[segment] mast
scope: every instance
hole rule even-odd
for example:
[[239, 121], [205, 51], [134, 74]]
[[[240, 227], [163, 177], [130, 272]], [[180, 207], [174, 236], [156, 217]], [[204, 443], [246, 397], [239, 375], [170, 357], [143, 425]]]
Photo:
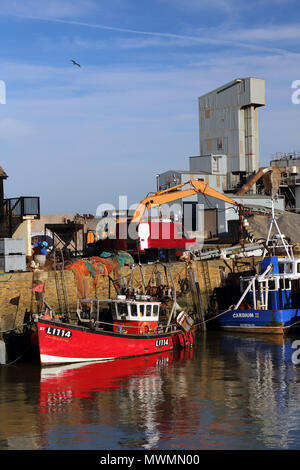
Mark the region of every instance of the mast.
[[[271, 200], [271, 205], [272, 215], [267, 238], [266, 243], [263, 254], [263, 258], [264, 258], [267, 252], [267, 248], [269, 244], [273, 226], [274, 224], [277, 230], [277, 233], [280, 237], [283, 246], [288, 257], [290, 261], [293, 261], [294, 259], [292, 248], [290, 245], [288, 245], [281, 232], [276, 220], [275, 214], [274, 201], [278, 199], [276, 194]], [[277, 248], [273, 246], [273, 253], [275, 256], [275, 248]]]

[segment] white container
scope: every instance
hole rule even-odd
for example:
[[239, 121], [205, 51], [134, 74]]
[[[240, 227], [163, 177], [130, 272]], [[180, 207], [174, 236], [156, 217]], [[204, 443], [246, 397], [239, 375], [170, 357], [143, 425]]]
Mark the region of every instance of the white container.
[[9, 238], [0, 238], [0, 255], [26, 255], [26, 244], [25, 239]]
[[0, 270], [5, 272], [22, 271], [26, 272], [26, 255], [0, 255]]

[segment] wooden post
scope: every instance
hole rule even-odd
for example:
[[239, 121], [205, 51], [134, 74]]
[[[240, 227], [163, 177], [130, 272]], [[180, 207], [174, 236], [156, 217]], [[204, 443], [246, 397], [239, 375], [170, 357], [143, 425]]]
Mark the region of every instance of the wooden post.
[[191, 289], [193, 304], [196, 316], [197, 319], [202, 322], [200, 326], [201, 331], [206, 331], [206, 325], [204, 322], [205, 318], [203, 306], [200, 289], [198, 281], [196, 279], [195, 273], [193, 270], [192, 266], [189, 264], [187, 271], [189, 278]]

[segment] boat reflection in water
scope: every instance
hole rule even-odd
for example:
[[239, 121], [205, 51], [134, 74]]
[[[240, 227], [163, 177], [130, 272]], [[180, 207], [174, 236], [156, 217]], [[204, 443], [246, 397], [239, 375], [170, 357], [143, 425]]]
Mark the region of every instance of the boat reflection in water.
[[[61, 412], [61, 425], [67, 421], [72, 426], [83, 421], [82, 412], [85, 408], [90, 420], [94, 414], [94, 419], [104, 430], [107, 425], [113, 426], [117, 425], [125, 431], [139, 422], [144, 431], [144, 437], [134, 444], [139, 447], [152, 448], [160, 440], [159, 420], [156, 415], [159, 409], [166, 400], [164, 388], [166, 375], [170, 374], [171, 365], [175, 362], [179, 365], [188, 362], [193, 356], [193, 349], [187, 350], [179, 350], [132, 358], [103, 362], [81, 363], [77, 364], [47, 367], [41, 370], [39, 409], [41, 422], [48, 428], [52, 421], [56, 427], [59, 420], [58, 416]], [[182, 366], [182, 379], [178, 386], [179, 391], [185, 382], [184, 375], [185, 368]], [[102, 442], [103, 448], [112, 448], [110, 440], [106, 447]], [[77, 437], [81, 444], [84, 439], [82, 435]], [[171, 377], [171, 386], [176, 379]], [[95, 448], [99, 447], [99, 443], [94, 443]], [[94, 406], [90, 407], [93, 400]]]
[[122, 359], [104, 362], [78, 363], [70, 365], [49, 367], [41, 369], [41, 407], [50, 404], [57, 393], [63, 393], [68, 390], [72, 392], [72, 397], [80, 398], [89, 396], [96, 391], [103, 391], [122, 386], [126, 386], [128, 380], [134, 376], [151, 375], [157, 374], [163, 367], [167, 367], [173, 360], [174, 356], [178, 359], [193, 355], [191, 350], [186, 355], [185, 351], [173, 352], [168, 352], [160, 354], [154, 354], [150, 356], [143, 356], [135, 358]]

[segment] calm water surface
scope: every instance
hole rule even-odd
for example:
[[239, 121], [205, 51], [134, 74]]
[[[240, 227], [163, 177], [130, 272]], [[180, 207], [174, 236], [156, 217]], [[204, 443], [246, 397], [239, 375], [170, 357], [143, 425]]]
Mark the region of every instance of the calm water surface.
[[294, 365], [291, 359], [293, 338], [280, 338], [261, 336], [248, 336], [217, 332], [209, 332], [198, 336], [193, 352], [181, 351], [106, 363], [54, 367], [40, 369], [39, 365], [18, 363], [10, 366], [0, 366], [0, 449], [22, 450], [27, 449], [69, 450], [78, 449], [112, 450], [157, 449], [171, 450], [190, 449], [300, 449], [300, 365]]

